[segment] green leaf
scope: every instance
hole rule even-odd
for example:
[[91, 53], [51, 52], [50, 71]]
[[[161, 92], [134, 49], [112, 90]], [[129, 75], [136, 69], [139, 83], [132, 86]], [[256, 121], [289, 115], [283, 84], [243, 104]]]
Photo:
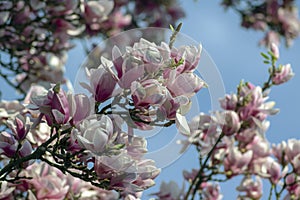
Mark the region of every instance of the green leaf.
[[262, 52], [261, 55], [262, 56], [267, 60], [270, 60], [269, 56]]
[[266, 60], [262, 62], [266, 63], [264, 64], [270, 64], [270, 62]]
[[114, 149], [119, 150], [125, 147], [125, 144], [116, 144], [118, 145], [114, 145], [113, 148]]
[[56, 94], [59, 93], [60, 89], [60, 83], [58, 83], [54, 86], [53, 90]]
[[170, 24], [170, 28], [173, 33], [175, 31], [174, 27]]

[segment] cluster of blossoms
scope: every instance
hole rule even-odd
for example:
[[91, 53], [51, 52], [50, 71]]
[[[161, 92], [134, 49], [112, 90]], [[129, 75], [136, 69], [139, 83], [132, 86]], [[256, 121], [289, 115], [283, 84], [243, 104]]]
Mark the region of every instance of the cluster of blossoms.
[[236, 189], [240, 193], [237, 199], [261, 199], [263, 190], [262, 179], [268, 179], [271, 185], [271, 193], [275, 187], [275, 194], [277, 198], [281, 196], [284, 190], [289, 191], [285, 199], [300, 199], [298, 178], [300, 162], [299, 161], [299, 140], [292, 139], [287, 142], [283, 142], [278, 145], [271, 145], [265, 135], [270, 123], [266, 120], [267, 116], [276, 114], [278, 110], [273, 108], [275, 103], [267, 100], [269, 91], [267, 89], [272, 85], [279, 85], [289, 80], [294, 75], [289, 65], [281, 65], [275, 69], [275, 61], [279, 58], [279, 53], [277, 48], [274, 44], [272, 50], [269, 55], [263, 54], [263, 58], [272, 60], [272, 66], [270, 70], [270, 80], [264, 84], [264, 87], [256, 86], [248, 82], [242, 82], [238, 85], [236, 94], [229, 94], [219, 101], [223, 111], [215, 111], [210, 115], [202, 113], [194, 118], [189, 124], [191, 132], [187, 136], [187, 140], [182, 142], [186, 147], [191, 144], [195, 146], [199, 152], [200, 162], [199, 169], [194, 169], [190, 172], [184, 170], [183, 175], [186, 181], [190, 182], [190, 189], [186, 192], [173, 192], [177, 185], [173, 183], [162, 185], [161, 191], [155, 194], [161, 199], [188, 199], [189, 196], [194, 197], [197, 191], [201, 195], [203, 199], [222, 199], [223, 195], [222, 196], [218, 182], [229, 180], [234, 177], [240, 175], [244, 176], [240, 184]]
[[[189, 110], [191, 106], [191, 98], [206, 84], [194, 73], [200, 59], [201, 47], [187, 46], [171, 47], [163, 41], [159, 46], [144, 39], [140, 39], [136, 44], [127, 47], [123, 54], [116, 45], [112, 50], [111, 55], [112, 61], [102, 56], [100, 66], [95, 69], [85, 68], [89, 82], [81, 85], [89, 91], [91, 95], [67, 93], [57, 84], [48, 89], [41, 86], [32, 86], [24, 101], [26, 106], [16, 102], [2, 102], [1, 107], [0, 117], [4, 130], [0, 135], [0, 149], [2, 162], [8, 163], [0, 172], [1, 186], [3, 190], [7, 189], [2, 198], [8, 198], [12, 196], [27, 197], [31, 199], [51, 198], [60, 199], [80, 197], [88, 199], [107, 198], [116, 199], [120, 198], [133, 199], [140, 198], [142, 191], [154, 185], [154, 179], [160, 172], [153, 160], [143, 158], [147, 151], [147, 144], [145, 138], [134, 136], [134, 129], [147, 130], [157, 126], [169, 126], [175, 123], [180, 132], [184, 134], [189, 134], [189, 126], [184, 116]], [[34, 162], [33, 159], [37, 159], [42, 162]], [[15, 110], [8, 109], [15, 106]], [[127, 130], [123, 131], [125, 125]]]
[[279, 44], [281, 35], [285, 40], [286, 46], [290, 46], [294, 40], [299, 36], [300, 32], [300, 24], [296, 2], [293, 0], [274, 0], [254, 1], [248, 0], [244, 1], [240, 0], [223, 0], [222, 5], [226, 8], [232, 8], [240, 14], [242, 20], [241, 25], [246, 28], [250, 28], [255, 30], [259, 30], [265, 32], [266, 34], [264, 39], [260, 41], [260, 44], [270, 47], [270, 44], [274, 43]]
[[[100, 35], [105, 38], [126, 29], [144, 26], [165, 26], [176, 23], [177, 20], [185, 16], [177, 1], [156, 1], [146, 5], [141, 2], [129, 1], [97, 0], [68, 0], [63, 2], [58, 0], [50, 1], [43, 1], [31, 0], [29, 1], [2, 1], [0, 4], [0, 48], [1, 54], [0, 67], [6, 70], [1, 70], [1, 77], [23, 94], [29, 89], [32, 83], [38, 84], [50, 88], [50, 83], [66, 83], [64, 76], [64, 68], [66, 61], [67, 51], [75, 45], [70, 42], [71, 39], [88, 37]], [[151, 15], [153, 18], [147, 18]]]
[[[126, 122], [128, 117], [134, 119], [131, 128], [150, 129], [156, 125], [165, 125], [175, 123], [181, 132], [185, 133], [189, 132], [185, 118], [183, 116], [189, 111], [191, 104], [191, 97], [202, 88], [205, 84], [194, 72], [199, 62], [201, 51], [201, 46], [197, 48], [193, 46], [182, 46], [178, 48], [171, 48], [164, 42], [159, 46], [142, 38], [139, 42], [134, 43], [133, 47], [127, 47], [123, 54], [116, 45], [112, 50], [112, 62], [104, 57], [101, 57], [102, 64], [96, 69], [87, 70], [87, 75], [91, 83], [81, 83], [83, 87], [87, 89], [92, 93], [95, 100], [98, 105], [107, 100], [114, 97], [112, 104], [111, 111], [103, 110], [99, 113], [115, 113], [114, 109], [119, 109], [124, 112], [120, 115]], [[167, 120], [166, 124], [157, 124]], [[123, 98], [127, 104], [121, 103]]]

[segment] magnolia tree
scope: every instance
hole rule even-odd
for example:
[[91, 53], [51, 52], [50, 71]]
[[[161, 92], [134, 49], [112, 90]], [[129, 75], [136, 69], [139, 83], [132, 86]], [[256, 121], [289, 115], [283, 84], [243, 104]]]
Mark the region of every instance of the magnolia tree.
[[[300, 199], [300, 141], [293, 139], [277, 144], [270, 144], [265, 135], [270, 124], [266, 118], [279, 112], [274, 107], [274, 102], [268, 101], [270, 87], [282, 84], [290, 80], [294, 75], [290, 64], [278, 65], [279, 51], [275, 41], [268, 39], [265, 44], [269, 44], [267, 53], [261, 54], [265, 64], [269, 65], [269, 77], [264, 84], [255, 86], [249, 82], [242, 82], [238, 85], [236, 93], [225, 95], [220, 101], [221, 110], [215, 110], [210, 114], [196, 113], [191, 120], [187, 117], [194, 109], [196, 95], [199, 91], [211, 88], [198, 70], [199, 63], [206, 57], [201, 45], [190, 45], [179, 32], [181, 24], [170, 30], [149, 28], [130, 31], [112, 37], [96, 47], [82, 66], [76, 80], [75, 92], [65, 89], [69, 82], [63, 75], [67, 52], [72, 46], [72, 39], [81, 39], [99, 36], [103, 38], [114, 35], [125, 29], [130, 29], [142, 26], [157, 26], [166, 27], [185, 15], [176, 1], [155, 1], [147, 3], [140, 1], [75, 1], [4, 1], [0, 3], [1, 65], [1, 77], [20, 93], [18, 101], [1, 101], [0, 106], [0, 181], [1, 186], [0, 199], [141, 199], [143, 191], [153, 186], [155, 178], [161, 173], [155, 158], [148, 158], [147, 139], [136, 133], [158, 128], [175, 127], [181, 136], [178, 146], [182, 153], [188, 146], [194, 146], [198, 153], [194, 157], [200, 161], [197, 169], [188, 169], [182, 173], [187, 185], [181, 188], [174, 182], [162, 183], [160, 190], [152, 195], [154, 199], [170, 200], [185, 199], [222, 199], [219, 183], [228, 181], [236, 176], [244, 176], [238, 188], [239, 194], [238, 199], [260, 199], [262, 195], [262, 179], [268, 180], [270, 184], [269, 198]], [[268, 20], [290, 20], [280, 15], [285, 5], [292, 5], [293, 1], [284, 1], [284, 6], [275, 1], [281, 6], [273, 6], [271, 11], [278, 14], [267, 16]], [[289, 40], [297, 35], [283, 34], [281, 29], [273, 29]], [[228, 7], [241, 1], [224, 1]], [[287, 34], [292, 32], [287, 27]], [[299, 23], [294, 15], [298, 27]]]
[[260, 31], [265, 32], [265, 36], [260, 42], [260, 44], [269, 46], [273, 43], [278, 45], [280, 41], [280, 37], [284, 37], [286, 46], [292, 45], [293, 40], [299, 36], [300, 32], [300, 27], [298, 13], [298, 9], [295, 0], [230, 0], [223, 0], [222, 5], [226, 9], [232, 9], [240, 15], [241, 19], [241, 26], [245, 28], [252, 29]]

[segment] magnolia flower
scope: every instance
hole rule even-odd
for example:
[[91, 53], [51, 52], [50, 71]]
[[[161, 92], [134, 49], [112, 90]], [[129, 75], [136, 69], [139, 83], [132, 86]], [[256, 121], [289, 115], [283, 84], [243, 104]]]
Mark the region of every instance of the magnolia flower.
[[252, 139], [251, 142], [248, 143], [245, 148], [248, 150], [251, 150], [253, 153], [253, 158], [255, 159], [269, 156], [270, 154], [270, 146], [268, 141], [264, 138], [259, 135], [255, 135]]
[[236, 133], [240, 129], [241, 123], [239, 119], [239, 117], [237, 113], [233, 111], [226, 111], [222, 112], [216, 112], [216, 116], [217, 120], [220, 125], [222, 129], [222, 131], [225, 135], [229, 136]]
[[173, 78], [171, 74], [170, 77], [168, 81], [167, 87], [173, 96], [178, 96], [183, 95], [189, 97], [193, 96], [193, 95], [206, 85], [205, 82], [196, 75], [193, 73], [182, 73], [184, 74], [179, 74], [179, 75]]
[[275, 104], [274, 102], [264, 102], [268, 99], [267, 98], [263, 92], [261, 87], [257, 86], [252, 85], [254, 84], [248, 83], [241, 83], [243, 84], [239, 85], [238, 91], [238, 97], [240, 106], [237, 112], [239, 115], [241, 121], [246, 121], [248, 122], [250, 126], [255, 125], [255, 120], [254, 118], [258, 119], [262, 122], [267, 116], [268, 115], [273, 115], [279, 112], [278, 111], [278, 110], [273, 108]]
[[277, 68], [272, 78], [272, 83], [276, 85], [279, 85], [288, 81], [294, 76], [294, 74], [293, 72], [290, 64], [286, 64], [288, 65], [280, 65], [278, 69]]
[[279, 45], [280, 43], [280, 37], [279, 33], [278, 33], [274, 31], [271, 30], [266, 33], [264, 38], [259, 42], [261, 46], [262, 45], [269, 47], [273, 44]]
[[17, 150], [18, 143], [14, 136], [4, 131], [0, 133], [0, 154], [3, 154], [7, 156], [8, 157], [14, 157], [15, 154]]
[[12, 131], [15, 137], [19, 140], [23, 140], [26, 136], [30, 129], [29, 117], [23, 117], [22, 115], [18, 115], [15, 119], [14, 121], [10, 120], [8, 120], [8, 125], [9, 127]]
[[248, 151], [244, 153], [240, 152], [237, 147], [232, 147], [231, 149], [230, 147], [228, 154], [225, 158], [224, 162], [224, 166], [226, 174], [229, 177], [233, 177], [231, 176], [237, 175], [241, 173], [246, 169], [248, 165], [251, 161], [253, 153], [252, 151]]
[[1, 124], [8, 119], [14, 119], [18, 114], [22, 114], [26, 112], [25, 106], [18, 101], [1, 101], [0, 104], [0, 124]]
[[242, 198], [242, 199], [246, 198], [255, 199], [260, 199], [262, 195], [262, 182], [260, 177], [258, 176], [256, 176], [256, 180], [253, 180], [252, 178], [245, 176], [243, 180], [241, 181], [240, 185], [236, 188], [238, 191], [246, 193], [243, 195], [238, 196]]
[[186, 114], [190, 109], [191, 102], [190, 101], [188, 97], [184, 96], [182, 96], [172, 97], [170, 93], [167, 91], [166, 99], [163, 104], [159, 107], [159, 111], [158, 114], [161, 119], [167, 119], [165, 118], [172, 120], [176, 119], [176, 115], [177, 111], [180, 111], [181, 114]]
[[176, 70], [181, 73], [188, 72], [193, 72], [197, 67], [199, 63], [200, 57], [202, 51], [202, 47], [200, 44], [198, 48], [195, 46], [180, 46], [177, 50], [176, 48], [172, 48], [171, 53], [171, 57], [174, 58], [176, 59], [174, 60], [178, 60], [182, 59], [183, 60], [183, 64], [177, 67]]
[[150, 106], [158, 106], [162, 104], [166, 99], [166, 88], [160, 84], [157, 80], [151, 79], [145, 81], [140, 83], [136, 81], [131, 84], [131, 89], [133, 101], [136, 107], [144, 107], [146, 108]]
[[[22, 142], [22, 145], [19, 151], [18, 152], [19, 156], [21, 157], [25, 157], [31, 154], [33, 150], [32, 147], [31, 143], [26, 139]], [[33, 164], [34, 160], [30, 160], [26, 162], [25, 161], [22, 165], [24, 166], [22, 167], [26, 167], [32, 164]]]
[[91, 70], [86, 69], [86, 73], [90, 82], [90, 84], [89, 85], [85, 83], [81, 82], [81, 86], [83, 87], [93, 94], [95, 101], [101, 103], [112, 97], [113, 92], [116, 84], [116, 81], [110, 73], [105, 69], [103, 65], [101, 65], [96, 69], [89, 69]]
[[82, 148], [89, 150], [93, 153], [100, 155], [106, 152], [109, 148], [110, 143], [113, 135], [113, 124], [111, 120], [108, 116], [104, 115], [102, 115], [98, 118], [96, 115], [92, 115], [82, 121], [77, 126], [77, 128], [72, 130], [72, 137], [74, 137]]
[[299, 177], [295, 174], [292, 173], [292, 174], [287, 175], [286, 179], [285, 180], [286, 186], [287, 184], [287, 189], [288, 193], [284, 200], [286, 200], [299, 199], [300, 195], [300, 190]]
[[204, 200], [220, 200], [224, 197], [223, 196], [220, 192], [220, 186], [218, 184], [214, 184], [208, 183], [205, 187], [203, 194], [204, 196]]
[[89, 27], [88, 28], [94, 31], [94, 30], [98, 30], [101, 28], [100, 23], [105, 20], [107, 19], [107, 15], [112, 11], [114, 4], [115, 3], [111, 0], [104, 0], [102, 1], [90, 1], [84, 2], [82, 7], [83, 16], [87, 25], [89, 25]]
[[15, 189], [15, 187], [10, 186], [8, 182], [4, 181], [1, 181], [0, 194], [0, 199], [13, 199], [13, 192]]
[[228, 93], [224, 98], [219, 100], [221, 107], [225, 110], [235, 110], [238, 102], [237, 95], [235, 94], [228, 95]]
[[288, 158], [285, 151], [286, 151], [287, 143], [284, 141], [282, 141], [282, 142], [276, 145], [274, 144], [272, 144], [272, 154], [276, 157], [278, 162], [282, 164], [283, 166], [287, 164], [288, 162]]
[[267, 174], [269, 175], [269, 178], [273, 184], [277, 184], [281, 178], [285, 176], [287, 169], [286, 167], [283, 171], [281, 168], [280, 164], [273, 159], [272, 160], [269, 156], [267, 162], [262, 163], [265, 165]]
[[299, 155], [300, 155], [300, 140], [293, 139], [289, 139], [287, 143], [285, 151], [284, 151], [287, 157], [289, 162], [290, 162], [296, 157]]
[[32, 103], [37, 106], [37, 108], [41, 113], [45, 115], [47, 121], [50, 126], [54, 124], [54, 123], [63, 124], [67, 123], [69, 121], [70, 113], [69, 104], [66, 93], [61, 89], [59, 84], [47, 91], [46, 89], [40, 88], [40, 90], [37, 90], [36, 93], [32, 93], [31, 98], [30, 97], [31, 103]]
[[89, 98], [86, 95], [82, 94], [78, 94], [74, 95], [70, 93], [68, 95], [68, 100], [70, 108], [70, 116], [71, 118], [70, 123], [76, 125], [81, 121], [88, 117], [90, 113], [91, 107]]
[[42, 162], [43, 163], [36, 163], [28, 167], [24, 173], [28, 176], [33, 177], [32, 179], [25, 179], [24, 181], [30, 185], [27, 186], [29, 191], [30, 189], [31, 191], [33, 196], [37, 199], [46, 199], [61, 200], [65, 199], [66, 196], [69, 190], [70, 185], [69, 187], [66, 183], [66, 180], [62, 173], [57, 169], [50, 166]]
[[79, 198], [83, 200], [95, 200], [102, 199], [100, 200], [108, 199], [112, 200], [119, 199], [119, 194], [115, 191], [109, 190], [105, 190], [101, 188], [92, 185], [91, 183], [84, 181], [69, 174], [65, 174], [67, 175], [64, 177], [67, 181], [67, 183], [66, 184], [70, 186], [69, 191], [66, 198], [68, 199]]
[[184, 195], [184, 188], [180, 188], [175, 181], [171, 181], [168, 183], [167, 183], [163, 181], [160, 187], [160, 191], [151, 195], [153, 195], [157, 196], [160, 200], [176, 200], [181, 199]]

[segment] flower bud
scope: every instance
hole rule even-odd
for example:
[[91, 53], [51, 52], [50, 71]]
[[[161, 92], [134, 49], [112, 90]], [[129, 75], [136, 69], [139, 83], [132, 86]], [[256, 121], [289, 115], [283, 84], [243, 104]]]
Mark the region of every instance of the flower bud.
[[3, 154], [10, 158], [14, 156], [17, 150], [17, 147], [18, 143], [15, 139], [14, 136], [6, 132], [1, 132], [0, 135], [0, 154]]
[[278, 46], [274, 43], [271, 44], [271, 49], [270, 49], [276, 59], [279, 59], [280, 54], [279, 51]]

